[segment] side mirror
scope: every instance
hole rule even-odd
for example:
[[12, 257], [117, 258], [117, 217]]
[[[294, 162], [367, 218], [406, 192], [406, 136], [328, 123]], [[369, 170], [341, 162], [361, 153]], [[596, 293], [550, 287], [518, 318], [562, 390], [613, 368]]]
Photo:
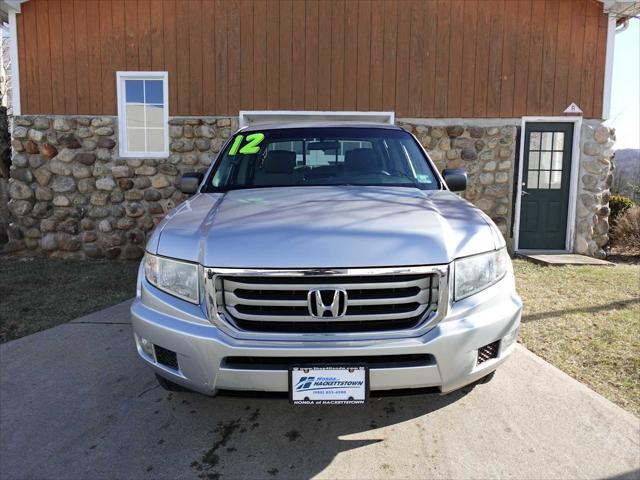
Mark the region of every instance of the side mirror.
[[451, 191], [457, 192], [466, 190], [467, 186], [467, 175], [465, 169], [444, 169], [443, 172], [443, 177], [448, 187]]
[[183, 193], [188, 194], [192, 194], [196, 193], [200, 184], [203, 180], [204, 174], [197, 172], [192, 172], [190, 173], [186, 173], [181, 176], [179, 184], [179, 188]]

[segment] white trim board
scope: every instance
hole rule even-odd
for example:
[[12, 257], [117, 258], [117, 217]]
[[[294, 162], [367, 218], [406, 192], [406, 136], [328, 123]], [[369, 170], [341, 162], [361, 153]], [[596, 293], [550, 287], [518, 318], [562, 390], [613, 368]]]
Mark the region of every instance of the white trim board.
[[251, 124], [305, 121], [338, 121], [371, 122], [391, 124], [395, 123], [395, 112], [381, 112], [339, 111], [303, 111], [281, 110], [261, 110], [247, 111], [241, 110], [239, 113], [239, 127], [241, 128]]
[[10, 10], [8, 13], [8, 17], [10, 40], [11, 75], [12, 105], [13, 117], [21, 115], [20, 73], [19, 63], [17, 31], [16, 10]]
[[561, 117], [551, 116], [549, 117], [522, 117], [521, 126], [518, 174], [515, 193], [516, 197], [516, 201], [513, 214], [514, 214], [513, 247], [515, 252], [519, 252], [519, 237], [520, 215], [522, 192], [522, 178], [524, 161], [525, 141], [525, 132], [527, 123], [543, 122], [550, 123], [574, 123], [569, 190], [569, 197], [566, 234], [565, 243], [565, 252], [573, 252], [575, 236], [576, 204], [578, 188], [578, 178], [580, 159], [580, 142], [582, 122], [583, 118], [580, 116], [563, 116]]
[[609, 14], [608, 23], [605, 68], [605, 73], [603, 89], [602, 110], [602, 116], [604, 120], [610, 119], [611, 107], [612, 79], [613, 75], [614, 48], [615, 44], [616, 26], [616, 16], [613, 14]]

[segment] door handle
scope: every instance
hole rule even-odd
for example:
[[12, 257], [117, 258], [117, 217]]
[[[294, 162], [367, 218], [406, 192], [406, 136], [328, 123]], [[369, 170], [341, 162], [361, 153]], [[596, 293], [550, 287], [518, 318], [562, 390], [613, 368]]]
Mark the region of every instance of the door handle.
[[529, 192], [522, 190], [521, 193], [522, 196], [529, 195]]

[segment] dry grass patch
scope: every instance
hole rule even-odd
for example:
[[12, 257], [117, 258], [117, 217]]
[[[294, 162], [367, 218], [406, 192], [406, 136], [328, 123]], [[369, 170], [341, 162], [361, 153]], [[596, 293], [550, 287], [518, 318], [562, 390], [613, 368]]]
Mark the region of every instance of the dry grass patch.
[[120, 302], [135, 296], [135, 286], [138, 262], [97, 261], [34, 259], [5, 258], [0, 258], [0, 342], [5, 342], [46, 329]]
[[523, 322], [520, 332], [520, 342], [529, 349], [572, 376], [624, 408], [640, 416], [640, 266], [619, 264], [614, 267], [588, 266], [569, 266], [557, 267], [541, 266], [522, 260], [515, 260], [514, 265], [516, 272], [518, 291], [524, 302]]

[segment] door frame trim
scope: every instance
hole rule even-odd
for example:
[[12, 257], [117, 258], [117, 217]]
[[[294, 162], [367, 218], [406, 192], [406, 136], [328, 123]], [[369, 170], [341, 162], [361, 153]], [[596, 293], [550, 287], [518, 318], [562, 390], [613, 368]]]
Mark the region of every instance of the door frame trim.
[[575, 233], [576, 207], [580, 151], [580, 138], [583, 116], [526, 116], [521, 119], [520, 147], [518, 173], [515, 192], [516, 197], [516, 201], [514, 209], [514, 229], [513, 233], [514, 247], [515, 252], [519, 252], [519, 236], [523, 169], [524, 161], [525, 141], [526, 123], [532, 123], [542, 122], [551, 123], [573, 123], [573, 135], [569, 189], [569, 196], [566, 234], [565, 243], [565, 252], [573, 252]]

